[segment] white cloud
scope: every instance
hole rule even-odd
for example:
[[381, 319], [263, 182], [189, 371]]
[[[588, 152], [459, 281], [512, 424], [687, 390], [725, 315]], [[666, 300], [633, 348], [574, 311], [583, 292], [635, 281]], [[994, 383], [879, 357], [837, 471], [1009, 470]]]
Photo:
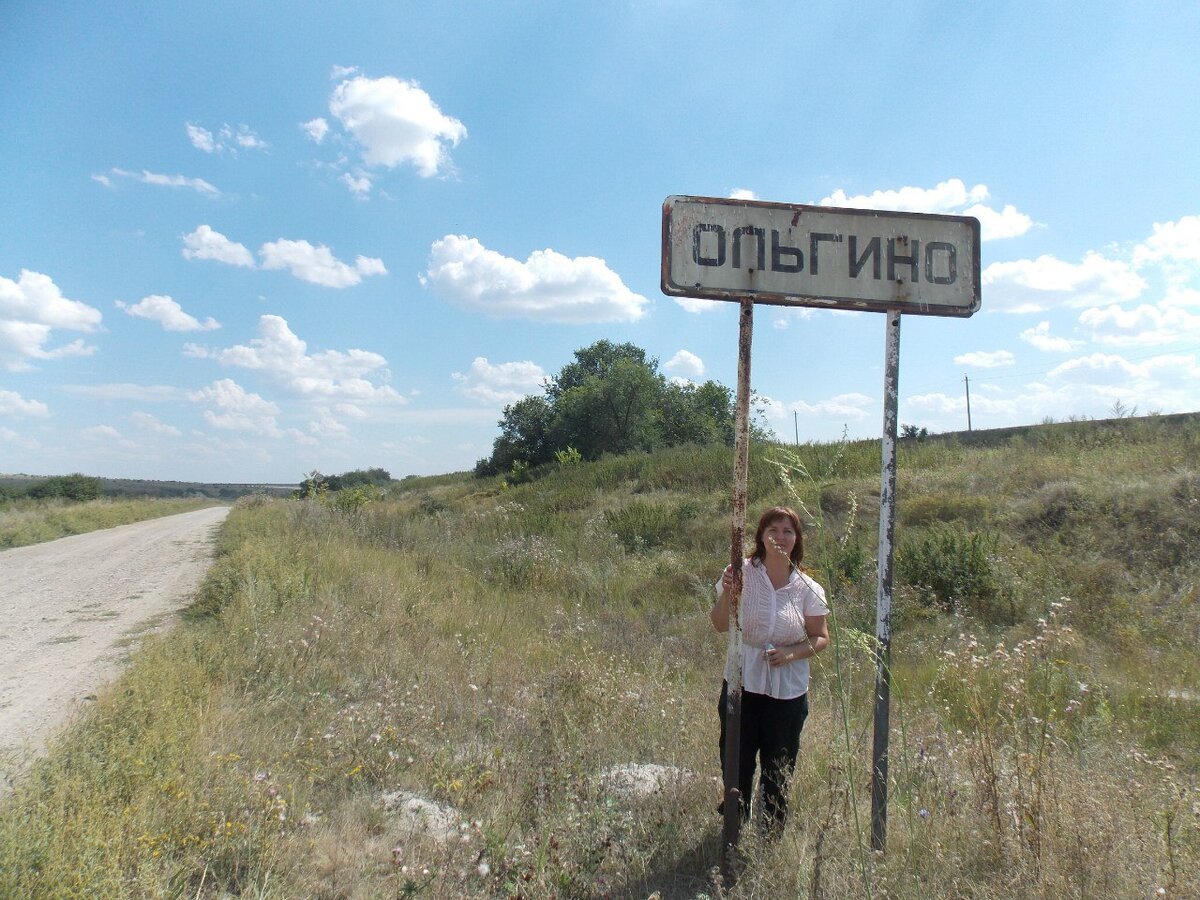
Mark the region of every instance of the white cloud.
[[1010, 204], [998, 211], [984, 204], [990, 195], [986, 185], [978, 184], [968, 189], [962, 180], [953, 177], [931, 188], [924, 188], [907, 186], [894, 190], [879, 190], [867, 195], [849, 195], [841, 188], [819, 201], [819, 205], [849, 208], [974, 216], [980, 220], [981, 239], [985, 241], [1019, 236], [1027, 232], [1034, 224], [1031, 218]]
[[249, 345], [238, 345], [222, 350], [210, 352], [194, 346], [190, 347], [190, 355], [215, 359], [222, 364], [257, 371], [294, 394], [308, 398], [321, 398], [346, 402], [380, 402], [396, 404], [407, 402], [391, 386], [375, 384], [366, 377], [373, 373], [386, 374], [387, 360], [379, 354], [357, 349], [342, 352], [330, 350], [309, 354], [306, 343], [292, 332], [283, 318], [265, 314], [259, 320], [259, 337], [252, 340]]
[[338, 80], [343, 79], [358, 72], [358, 66], [346, 66], [334, 65], [331, 67], [330, 80]]
[[1139, 296], [1146, 288], [1145, 280], [1125, 262], [1106, 258], [1095, 252], [1088, 252], [1080, 263], [1074, 265], [1046, 254], [1037, 258], [995, 263], [988, 266], [981, 275], [984, 309], [1018, 313], [1039, 312], [1059, 306], [1079, 307], [1098, 306], [1131, 300]]
[[1034, 223], [1030, 216], [1018, 211], [1014, 205], [1007, 204], [999, 212], [980, 203], [963, 210], [961, 214], [979, 219], [981, 228], [981, 240], [985, 241], [1019, 237], [1030, 230]]
[[106, 175], [100, 174], [93, 174], [90, 178], [105, 187], [112, 188], [113, 186], [112, 181]]
[[143, 318], [157, 322], [166, 330], [181, 332], [214, 330], [221, 327], [220, 323], [210, 317], [201, 322], [191, 315], [184, 312], [179, 304], [169, 296], [161, 295], [150, 295], [131, 305], [116, 300], [115, 305], [131, 316]]
[[1152, 235], [1134, 249], [1133, 256], [1134, 265], [1139, 267], [1148, 263], [1163, 262], [1181, 262], [1200, 263], [1200, 216], [1185, 216], [1174, 222], [1154, 223]]
[[[958, 429], [967, 426], [965, 393], [961, 395], [948, 395], [938, 392], [905, 397], [901, 402], [902, 416], [909, 416], [915, 413], [943, 417], [940, 421], [942, 428]], [[972, 397], [970, 405], [973, 417], [987, 416], [1007, 422], [1017, 415], [1022, 405], [1013, 399], [991, 398], [977, 391]]]
[[432, 245], [429, 266], [420, 282], [452, 302], [496, 318], [515, 317], [562, 323], [589, 323], [635, 321], [643, 317], [647, 299], [629, 290], [603, 259], [592, 257], [569, 258], [550, 249], [533, 251], [524, 263], [483, 247], [478, 240], [461, 235], [447, 235]]
[[760, 397], [766, 417], [770, 421], [791, 423], [794, 419], [794, 414], [799, 412], [801, 419], [808, 417], [825, 417], [844, 422], [849, 421], [859, 421], [868, 417], [875, 403], [874, 399], [860, 393], [853, 392], [835, 396], [814, 402], [802, 401], [795, 401], [788, 403], [765, 397]]
[[238, 148], [266, 150], [269, 145], [244, 124], [238, 125], [236, 129], [226, 123], [215, 133], [201, 126], [188, 122], [185, 127], [189, 140], [195, 148], [210, 154], [222, 154], [228, 152], [236, 157]]
[[1004, 350], [996, 351], [974, 351], [954, 357], [955, 363], [983, 368], [994, 368], [1014, 365], [1015, 358], [1012, 352]]
[[1042, 321], [1036, 326], [1026, 329], [1020, 333], [1020, 338], [1038, 349], [1047, 352], [1069, 352], [1079, 346], [1080, 342], [1050, 335], [1050, 321]]
[[180, 429], [162, 422], [152, 415], [140, 411], [136, 411], [130, 415], [131, 421], [141, 430], [157, 434], [178, 437], [182, 435]]
[[324, 245], [313, 246], [309, 241], [281, 239], [263, 245], [259, 251], [264, 269], [287, 269], [298, 279], [328, 287], [341, 288], [359, 284], [364, 276], [386, 274], [386, 269], [381, 259], [357, 256], [353, 267], [335, 258], [329, 248]]
[[744, 200], [748, 200], [752, 201], [757, 199], [755, 192], [751, 190], [742, 188], [734, 188], [729, 194], [729, 199]]
[[529, 395], [541, 392], [546, 375], [541, 367], [530, 361], [521, 361], [493, 364], [484, 357], [475, 357], [467, 373], [454, 372], [450, 377], [459, 384], [458, 389], [460, 393], [484, 403], [498, 407], [514, 403]]
[[[109, 174], [124, 178], [134, 180], [146, 184], [171, 187], [185, 187], [210, 196], [217, 196], [221, 194], [220, 190], [204, 179], [187, 177], [182, 175], [170, 175], [155, 173], [143, 170], [139, 173], [112, 167]], [[103, 176], [93, 176], [93, 179], [111, 187], [111, 180]]]
[[141, 449], [137, 443], [126, 438], [114, 427], [109, 425], [97, 425], [81, 429], [81, 433], [86, 440], [111, 446], [109, 450], [114, 447], [126, 451], [132, 451]]
[[699, 379], [705, 374], [705, 367], [701, 358], [685, 349], [681, 349], [669, 360], [663, 366], [664, 370], [671, 374], [688, 379]]
[[1115, 305], [1084, 310], [1079, 317], [1080, 325], [1090, 330], [1090, 337], [1094, 342], [1114, 346], [1158, 346], [1183, 341], [1200, 340], [1200, 314], [1193, 313], [1181, 306], [1143, 304], [1129, 310]]
[[244, 245], [230, 240], [206, 224], [202, 224], [192, 232], [183, 237], [184, 247], [183, 256], [188, 259], [207, 259], [242, 267], [254, 268], [255, 264], [253, 256]]
[[188, 122], [185, 127], [190, 141], [195, 148], [207, 153], [212, 153], [216, 150], [216, 146], [212, 132], [200, 126]]
[[338, 180], [347, 186], [350, 191], [356, 198], [365, 199], [369, 194], [372, 188], [372, 183], [370, 179], [367, 175], [363, 174], [356, 177], [348, 173], [343, 173]]
[[96, 385], [61, 385], [59, 390], [68, 395], [106, 401], [165, 402], [175, 400], [179, 394], [179, 390], [173, 386], [161, 385], [141, 385], [129, 383], [112, 383]]
[[248, 392], [231, 379], [221, 379], [202, 389], [188, 394], [188, 400], [208, 405], [204, 415], [209, 424], [220, 429], [246, 431], [272, 436], [280, 435], [275, 418], [279, 413], [279, 407], [257, 394]]
[[0, 276], [0, 318], [37, 323], [52, 327], [81, 331], [94, 331], [99, 325], [103, 316], [98, 310], [81, 302], [65, 298], [49, 276], [29, 270], [22, 270], [17, 282]]
[[[269, 145], [245, 125], [240, 125], [235, 133], [229, 134], [229, 137], [240, 147], [244, 149], [267, 149]], [[222, 132], [229, 133], [228, 125]]]
[[952, 178], [931, 188], [905, 187], [895, 190], [878, 190], [869, 195], [848, 195], [841, 188], [819, 201], [819, 205], [849, 208], [947, 214], [966, 206], [980, 203], [988, 198], [989, 192], [985, 185], [979, 184], [968, 190], [961, 179]]
[[1136, 365], [1119, 355], [1099, 353], [1094, 353], [1089, 355], [1066, 361], [1050, 371], [1047, 376], [1052, 379], [1065, 379], [1094, 381], [1105, 378], [1117, 378], [1125, 381], [1145, 377], [1149, 370], [1144, 366]]
[[468, 133], [460, 120], [444, 115], [428, 94], [415, 83], [389, 76], [375, 79], [358, 76], [341, 82], [334, 90], [329, 103], [330, 112], [361, 145], [364, 163], [392, 168], [410, 162], [423, 177], [431, 177], [447, 169], [450, 164], [447, 149], [457, 145]]
[[[287, 269], [298, 279], [330, 287], [342, 288], [358, 284], [366, 276], [388, 274], [382, 259], [358, 255], [353, 266], [338, 260], [326, 245], [315, 246], [305, 240], [280, 239], [263, 244], [259, 251], [262, 269]], [[255, 268], [254, 257], [243, 244], [232, 241], [207, 225], [200, 225], [197, 229], [183, 238], [184, 245], [183, 254], [188, 259], [210, 259], [232, 265]]]
[[40, 444], [35, 440], [27, 438], [12, 430], [6, 427], [0, 426], [0, 440], [13, 444], [22, 449], [29, 450], [36, 450], [40, 449]]
[[686, 312], [697, 315], [715, 311], [728, 302], [726, 301], [715, 301], [689, 297], [674, 297], [674, 301]]
[[82, 432], [87, 438], [108, 441], [118, 441], [122, 440], [122, 436], [118, 430], [111, 426], [107, 425], [99, 425], [83, 428]]
[[27, 371], [34, 367], [27, 360], [34, 359], [46, 361], [75, 356], [88, 356], [95, 353], [96, 347], [80, 340], [49, 350], [44, 346], [50, 338], [52, 330], [49, 326], [33, 323], [0, 320], [0, 361], [9, 371]]
[[318, 144], [322, 143], [329, 130], [328, 122], [322, 117], [317, 117], [306, 122], [302, 123], [300, 127], [302, 128], [311, 140]]
[[811, 318], [817, 314], [817, 310], [806, 307], [796, 307], [792, 308], [776, 308], [773, 313], [771, 323], [773, 328], [779, 330], [788, 329], [793, 322]]
[[1170, 286], [1159, 305], [1165, 308], [1193, 308], [1200, 307], [1200, 289], [1189, 288], [1180, 286]]
[[[1141, 361], [1130, 361], [1117, 354], [1096, 353], [1069, 361], [1057, 367], [1042, 381], [1025, 384], [1016, 389], [981, 382], [979, 391], [973, 378], [970, 404], [974, 426], [988, 428], [1028, 423], [1048, 416], [1059, 419], [1072, 415], [1103, 417], [1110, 415], [1114, 402], [1148, 411], [1176, 412], [1195, 410], [1200, 404], [1200, 365], [1194, 355], [1168, 354]], [[904, 421], [915, 415], [923, 416], [921, 423], [935, 430], [961, 429], [967, 425], [965, 392], [955, 396], [933, 393], [901, 399], [901, 414]]]
[[95, 353], [95, 346], [85, 345], [80, 339], [53, 349], [45, 349], [55, 328], [87, 332], [95, 331], [103, 318], [99, 310], [81, 302], [65, 298], [49, 276], [29, 270], [22, 270], [17, 281], [0, 276], [0, 363], [13, 372], [30, 369], [30, 359], [49, 360], [71, 356], [83, 356]]
[[317, 413], [317, 418], [309, 421], [308, 426], [310, 434], [326, 438], [341, 438], [350, 435], [350, 429], [336, 418], [328, 408], [318, 408]]
[[16, 392], [3, 389], [0, 389], [0, 415], [17, 415], [33, 417], [49, 417], [49, 407], [40, 401], [26, 399]]

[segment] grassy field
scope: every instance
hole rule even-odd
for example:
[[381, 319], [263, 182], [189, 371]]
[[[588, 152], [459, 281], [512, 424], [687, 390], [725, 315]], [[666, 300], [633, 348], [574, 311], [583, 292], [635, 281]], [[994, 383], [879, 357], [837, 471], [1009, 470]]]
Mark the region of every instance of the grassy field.
[[[1192, 897], [1200, 895], [1200, 603], [1200, 432], [1148, 419], [1136, 428], [1039, 429], [985, 450], [936, 441], [901, 447], [889, 835], [885, 855], [868, 850], [870, 732], [879, 448], [869, 443], [753, 449], [751, 511], [782, 501], [804, 508], [808, 562], [831, 596], [835, 644], [817, 660], [788, 828], [774, 844], [745, 835], [742, 878], [732, 890], [714, 878], [720, 833], [716, 703], [725, 642], [708, 625], [711, 587], [728, 556], [730, 451], [691, 448], [564, 467], [520, 486], [462, 476], [404, 480], [384, 499], [333, 495], [310, 501], [241, 500], [222, 529], [219, 556], [183, 626], [150, 643], [0, 808], [0, 895], [42, 897], [718, 897]], [[654, 792], [636, 794], [620, 773], [632, 763], [657, 780]], [[427, 827], [414, 829], [405, 812], [424, 808]]]
[[28, 545], [144, 520], [214, 506], [215, 502], [209, 499], [130, 499], [124, 500], [100, 499], [82, 502], [19, 499], [0, 504], [0, 550]]

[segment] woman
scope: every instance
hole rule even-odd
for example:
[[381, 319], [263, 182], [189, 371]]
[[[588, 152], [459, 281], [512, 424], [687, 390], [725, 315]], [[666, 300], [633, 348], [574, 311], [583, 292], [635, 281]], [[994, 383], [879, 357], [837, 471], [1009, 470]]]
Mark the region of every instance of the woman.
[[[742, 650], [743, 693], [742, 698], [739, 783], [743, 821], [749, 817], [751, 793], [756, 765], [761, 758], [762, 813], [769, 828], [782, 827], [787, 815], [787, 785], [797, 757], [800, 733], [808, 713], [809, 659], [828, 647], [827, 610], [824, 589], [800, 569], [804, 544], [799, 518], [793, 510], [780, 506], [766, 510], [759, 520], [754, 539], [754, 551], [743, 567], [743, 588], [739, 617], [743, 631]], [[730, 626], [729, 604], [734, 574], [730, 565], [716, 586], [718, 598], [709, 615], [717, 632], [726, 632]], [[727, 654], [725, 677], [718, 706], [721, 722], [720, 749], [723, 766], [725, 751], [725, 713], [728, 685], [735, 664], [732, 646]]]

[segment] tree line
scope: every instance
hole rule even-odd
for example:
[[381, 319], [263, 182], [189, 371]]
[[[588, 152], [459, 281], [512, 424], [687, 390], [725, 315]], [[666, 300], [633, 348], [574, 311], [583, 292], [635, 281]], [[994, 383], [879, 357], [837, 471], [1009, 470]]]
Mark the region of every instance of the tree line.
[[77, 473], [68, 475], [50, 477], [37, 482], [22, 490], [16, 487], [0, 485], [0, 501], [27, 498], [37, 500], [47, 500], [54, 499], [81, 502], [98, 499], [102, 492], [100, 479]]

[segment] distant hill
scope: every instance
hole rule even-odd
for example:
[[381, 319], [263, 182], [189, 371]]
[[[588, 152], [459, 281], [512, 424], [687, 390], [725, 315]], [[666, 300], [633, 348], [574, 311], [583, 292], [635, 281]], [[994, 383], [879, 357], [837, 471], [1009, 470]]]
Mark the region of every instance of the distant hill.
[[[297, 484], [210, 483], [99, 478], [103, 496], [114, 497], [208, 498], [224, 500], [235, 500], [242, 496], [253, 494], [266, 494], [279, 497], [286, 497], [299, 488]], [[47, 477], [22, 474], [0, 474], [0, 486], [22, 491]]]

